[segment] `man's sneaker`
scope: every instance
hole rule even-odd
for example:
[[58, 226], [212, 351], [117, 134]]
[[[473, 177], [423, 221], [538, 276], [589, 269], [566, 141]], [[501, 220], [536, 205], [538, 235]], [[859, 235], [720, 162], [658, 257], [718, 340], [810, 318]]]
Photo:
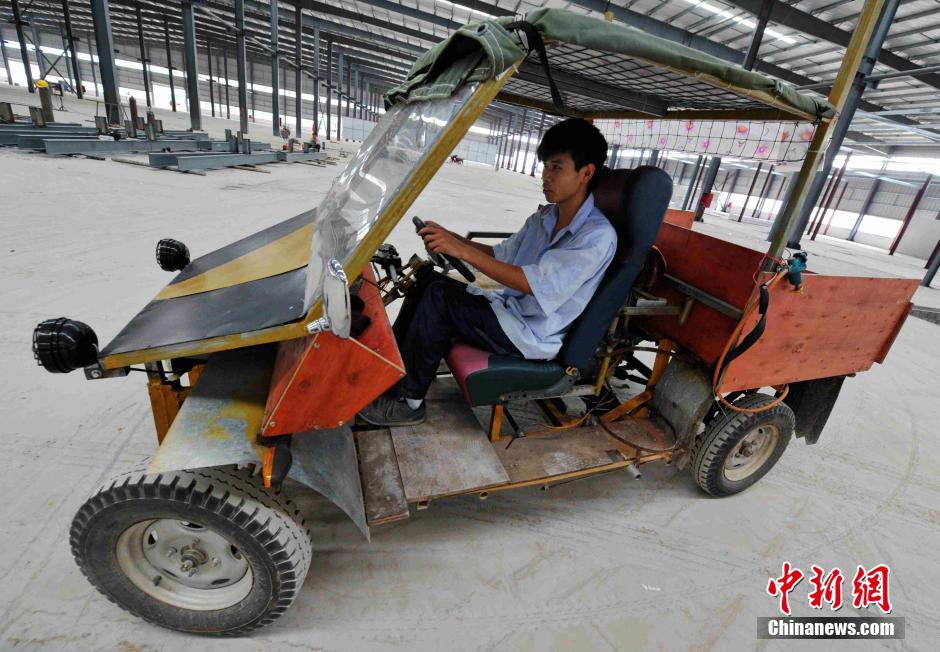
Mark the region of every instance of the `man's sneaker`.
[[400, 426], [417, 425], [425, 421], [425, 407], [423, 403], [419, 408], [413, 410], [408, 405], [404, 398], [395, 398], [383, 394], [357, 413], [360, 418], [370, 424], [378, 426]]

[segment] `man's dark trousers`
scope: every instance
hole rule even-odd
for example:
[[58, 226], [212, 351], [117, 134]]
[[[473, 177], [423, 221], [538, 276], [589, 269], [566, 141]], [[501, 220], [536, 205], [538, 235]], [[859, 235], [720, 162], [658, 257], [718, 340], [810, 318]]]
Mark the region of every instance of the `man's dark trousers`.
[[502, 354], [523, 356], [508, 338], [501, 327], [488, 299], [468, 293], [464, 284], [434, 271], [422, 273], [414, 288], [407, 293], [393, 329], [407, 374], [396, 387], [408, 398], [419, 399], [424, 398], [437, 372], [440, 362], [456, 340], [474, 347]]

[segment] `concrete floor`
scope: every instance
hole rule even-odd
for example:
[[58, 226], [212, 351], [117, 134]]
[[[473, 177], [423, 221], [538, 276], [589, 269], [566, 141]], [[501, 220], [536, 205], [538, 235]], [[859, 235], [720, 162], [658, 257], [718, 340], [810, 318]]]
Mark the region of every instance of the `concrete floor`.
[[[43, 318], [65, 315], [89, 322], [106, 343], [170, 278], [153, 261], [153, 245], [161, 236], [182, 239], [196, 256], [316, 205], [339, 168], [273, 165], [269, 175], [227, 169], [199, 177], [93, 160], [53, 158], [5, 149], [0, 154], [3, 304], [0, 314], [0, 412], [5, 416], [0, 451], [7, 463], [0, 479], [0, 587], [0, 650], [175, 650], [191, 644], [206, 650], [441, 650], [649, 649], [732, 650], [832, 649], [830, 642], [756, 641], [756, 617], [775, 615], [776, 601], [764, 593], [767, 581], [786, 560], [800, 568], [839, 566], [850, 578], [856, 565], [890, 564], [894, 615], [907, 618], [907, 640], [852, 643], [851, 649], [933, 650], [940, 639], [940, 569], [934, 554], [940, 546], [940, 463], [935, 426], [940, 420], [938, 326], [909, 318], [885, 364], [848, 381], [820, 442], [811, 448], [796, 440], [773, 471], [753, 488], [733, 498], [709, 499], [696, 488], [689, 474], [664, 465], [649, 464], [638, 483], [622, 472], [566, 484], [545, 493], [532, 488], [489, 497], [442, 500], [404, 522], [378, 529], [368, 545], [340, 512], [310, 494], [300, 500], [314, 526], [315, 556], [304, 590], [284, 618], [249, 638], [232, 641], [200, 640], [150, 626], [118, 609], [90, 587], [71, 559], [66, 536], [73, 513], [99, 480], [146, 462], [156, 447], [143, 381], [138, 377], [89, 383], [76, 374], [59, 378], [36, 368], [30, 353], [30, 331]], [[476, 167], [446, 165], [410, 212], [459, 228], [509, 228], [519, 225], [541, 200], [537, 182], [526, 176]], [[822, 238], [810, 245], [812, 269], [825, 272], [920, 277], [924, 263]], [[701, 230], [763, 248], [761, 228], [710, 217]], [[404, 253], [418, 249], [412, 228], [403, 221], [390, 240]], [[794, 615], [809, 616], [806, 581], [794, 592]], [[940, 289], [921, 289], [917, 303], [940, 307]], [[94, 114], [93, 104], [69, 102], [79, 114]], [[185, 115], [166, 116], [167, 125], [187, 126]], [[0, 100], [26, 94], [0, 86]], [[211, 132], [219, 137], [225, 121], [209, 121]]]

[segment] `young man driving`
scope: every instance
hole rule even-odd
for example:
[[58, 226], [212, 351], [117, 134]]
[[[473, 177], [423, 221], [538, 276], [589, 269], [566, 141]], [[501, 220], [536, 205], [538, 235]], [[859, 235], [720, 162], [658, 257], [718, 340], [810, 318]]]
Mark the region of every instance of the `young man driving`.
[[474, 285], [469, 286], [434, 271], [423, 275], [406, 297], [393, 328], [407, 374], [400, 382], [358, 413], [363, 420], [374, 425], [415, 425], [425, 420], [424, 398], [441, 362], [455, 339], [484, 350], [532, 359], [553, 359], [560, 350], [565, 332], [591, 299], [616, 251], [617, 234], [605, 216], [595, 206], [592, 194], [607, 155], [607, 141], [595, 126], [581, 119], [569, 119], [552, 126], [545, 134], [536, 152], [543, 165], [542, 191], [549, 204], [528, 218], [520, 231], [495, 246], [472, 242], [431, 221], [419, 233], [430, 251], [459, 258], [505, 287], [501, 291], [487, 292]]

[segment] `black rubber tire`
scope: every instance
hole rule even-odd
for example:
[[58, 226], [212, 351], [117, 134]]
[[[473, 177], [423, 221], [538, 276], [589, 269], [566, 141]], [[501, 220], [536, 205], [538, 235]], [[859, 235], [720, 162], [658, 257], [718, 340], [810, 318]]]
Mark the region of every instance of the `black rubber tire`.
[[[229, 467], [148, 475], [141, 470], [123, 474], [99, 487], [75, 514], [70, 533], [70, 545], [77, 564], [88, 580], [110, 600], [122, 608], [153, 624], [184, 632], [216, 636], [237, 636], [271, 623], [287, 610], [300, 590], [310, 564], [311, 550], [310, 535], [298, 510], [285, 496], [268, 493], [248, 470]], [[118, 565], [116, 547], [120, 534], [136, 523], [162, 518], [192, 521], [213, 529], [234, 544], [248, 561], [253, 579], [251, 589], [242, 600], [226, 608], [208, 611], [181, 608], [149, 595], [132, 582]]]
[[[773, 467], [782, 455], [792, 437], [795, 425], [794, 412], [782, 402], [774, 407], [760, 413], [741, 413], [726, 409], [713, 420], [696, 446], [691, 468], [692, 474], [700, 488], [712, 496], [726, 496], [741, 492], [755, 483]], [[764, 425], [774, 425], [780, 433], [773, 451], [760, 466], [744, 478], [737, 480], [732, 480], [725, 476], [725, 461], [740, 441], [754, 429]], [[734, 406], [752, 409], [764, 406], [773, 401], [774, 397], [763, 394], [748, 394], [733, 402]]]

